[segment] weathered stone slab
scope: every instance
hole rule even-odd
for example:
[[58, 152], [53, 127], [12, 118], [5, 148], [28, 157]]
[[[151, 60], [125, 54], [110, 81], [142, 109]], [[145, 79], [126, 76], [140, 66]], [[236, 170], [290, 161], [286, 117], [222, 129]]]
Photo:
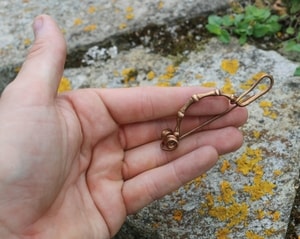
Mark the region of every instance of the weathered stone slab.
[[[199, 85], [218, 87], [228, 91], [234, 90], [238, 93], [244, 91], [245, 83], [249, 83], [262, 72], [273, 74], [276, 83], [271, 92], [248, 107], [250, 115], [247, 125], [242, 128], [245, 138], [244, 146], [237, 152], [220, 157], [219, 163], [206, 174], [170, 195], [154, 203], [137, 214], [130, 217], [116, 238], [280, 238], [284, 238], [295, 193], [294, 183], [299, 176], [299, 83], [299, 79], [292, 76], [297, 65], [272, 51], [263, 51], [248, 45], [241, 47], [235, 42], [229, 45], [223, 45], [213, 39], [202, 50], [186, 53], [184, 61], [151, 53], [146, 48], [138, 47], [125, 51], [114, 53], [114, 49], [110, 49], [113, 58], [92, 62], [89, 67], [66, 69], [63, 75], [71, 81], [73, 89], [84, 87], [114, 87], [156, 85], [162, 86]], [[175, 19], [196, 16], [208, 11], [225, 6], [226, 1], [176, 1], [172, 0], [158, 1], [117, 0], [111, 1], [71, 1], [23, 1], [0, 1], [0, 18], [2, 25], [0, 39], [0, 83], [5, 85], [8, 79], [12, 79], [14, 68], [22, 62], [33, 38], [30, 25], [34, 16], [43, 13], [48, 13], [56, 18], [66, 37], [70, 51], [79, 46], [85, 46], [111, 39], [120, 34], [152, 24], [163, 24]], [[101, 49], [94, 49], [90, 54], [100, 54]], [[199, 49], [204, 47], [199, 42]]]

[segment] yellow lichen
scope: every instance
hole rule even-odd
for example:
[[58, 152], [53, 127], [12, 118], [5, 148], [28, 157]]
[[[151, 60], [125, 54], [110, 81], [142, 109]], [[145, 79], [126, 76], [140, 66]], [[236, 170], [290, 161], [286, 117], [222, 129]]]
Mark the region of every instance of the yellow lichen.
[[95, 24], [91, 24], [85, 27], [84, 28], [83, 30], [86, 32], [91, 32], [97, 29], [97, 25]]
[[222, 92], [229, 94], [234, 94], [235, 92], [235, 91], [230, 79], [229, 78], [225, 78], [225, 83], [221, 90], [222, 90]]
[[256, 218], [260, 220], [262, 220], [265, 216], [265, 211], [261, 210], [263, 209], [258, 209], [256, 212]]
[[263, 110], [264, 114], [263, 112], [264, 116], [270, 117], [268, 118], [276, 119], [277, 117], [277, 113], [274, 111], [273, 111], [269, 109], [273, 106], [272, 102], [268, 101], [261, 101], [259, 105]]
[[206, 194], [205, 198], [206, 196], [207, 205], [208, 207], [212, 207], [214, 204], [214, 198], [212, 194], [210, 193]]
[[77, 18], [75, 19], [73, 24], [76, 26], [82, 25], [83, 24], [83, 20], [81, 18]]
[[119, 29], [122, 30], [126, 28], [127, 28], [127, 24], [125, 23], [120, 23], [119, 25]]
[[[240, 85], [240, 88], [244, 90], [247, 90], [256, 82], [264, 75], [267, 73], [263, 72], [258, 72], [245, 82]], [[260, 90], [264, 89], [262, 88], [264, 87], [268, 87], [264, 84], [260, 84], [259, 87]]]
[[273, 219], [274, 222], [279, 220], [281, 215], [279, 211], [275, 211], [272, 215]]
[[260, 131], [254, 130], [253, 133], [254, 138], [259, 139], [261, 135], [261, 132]]
[[228, 160], [224, 160], [222, 165], [220, 169], [221, 173], [223, 173], [231, 167], [229, 161]]
[[173, 214], [173, 218], [174, 220], [179, 222], [180, 221], [182, 220], [183, 216], [183, 212], [180, 210], [174, 210]]
[[274, 170], [273, 175], [277, 177], [283, 174], [284, 173], [280, 170]]
[[89, 6], [88, 11], [89, 14], [92, 14], [96, 12], [96, 7], [94, 6]]
[[210, 87], [215, 88], [216, 86], [216, 82], [205, 82], [201, 84], [203, 87]]
[[224, 59], [223, 61], [222, 59], [221, 67], [224, 71], [232, 75], [236, 74], [237, 70], [238, 72], [239, 66], [239, 61], [236, 59]]
[[155, 72], [151, 71], [149, 71], [147, 75], [147, 79], [149, 80], [153, 80], [154, 79], [156, 75]]
[[200, 74], [196, 74], [195, 77], [197, 79], [202, 79], [204, 77]]
[[263, 239], [265, 238], [256, 234], [252, 231], [247, 231], [246, 233], [246, 237], [249, 239]]
[[32, 42], [31, 39], [27, 38], [25, 38], [23, 42], [26, 47], [30, 45], [31, 45]]
[[247, 147], [245, 151], [236, 161], [237, 167], [237, 171], [243, 173], [241, 174], [246, 175], [250, 173], [255, 171], [255, 169], [259, 169], [260, 168], [255, 168], [256, 164], [262, 160], [262, 151], [259, 149], [254, 149]]
[[219, 239], [230, 239], [229, 235], [231, 231], [227, 228], [221, 228], [223, 229], [219, 229], [216, 233], [216, 238]]
[[248, 206], [245, 202], [240, 204], [236, 202], [226, 207], [224, 206], [220, 206], [212, 207], [209, 211], [209, 215], [216, 218], [221, 221], [227, 222], [227, 227], [232, 227], [242, 223], [246, 224], [246, 220], [248, 216]]
[[62, 77], [62, 78], [59, 85], [58, 90], [59, 93], [67, 91], [70, 91], [72, 88], [71, 83], [69, 79], [65, 77]]
[[220, 185], [221, 190], [221, 194], [218, 199], [220, 201], [222, 201], [226, 203], [233, 203], [235, 200], [233, 196], [235, 195], [235, 191], [232, 188], [229, 182], [227, 181], [222, 181]]
[[130, 82], [135, 81], [137, 74], [137, 70], [134, 68], [127, 68], [123, 69], [121, 74], [122, 74], [124, 81], [125, 85], [126, 84]]
[[163, 1], [159, 1], [158, 6], [157, 6], [159, 10], [163, 8], [164, 6], [164, 2]]
[[255, 177], [252, 185], [245, 185], [244, 187], [244, 191], [250, 194], [252, 202], [260, 199], [265, 195], [270, 194], [272, 195], [273, 193], [273, 189], [277, 186], [271, 182], [266, 181], [262, 180], [261, 176], [257, 176], [259, 177]]
[[170, 86], [170, 84], [169, 80], [173, 78], [176, 72], [177, 69], [178, 68], [173, 65], [170, 65], [166, 67], [166, 70], [164, 74], [159, 76], [159, 80], [158, 81], [157, 86]]
[[271, 229], [266, 229], [264, 232], [265, 235], [269, 237], [275, 234], [273, 233], [276, 233], [276, 230], [273, 228], [269, 228]]
[[130, 6], [126, 8], [126, 19], [128, 20], [132, 20], [134, 17], [133, 8]]

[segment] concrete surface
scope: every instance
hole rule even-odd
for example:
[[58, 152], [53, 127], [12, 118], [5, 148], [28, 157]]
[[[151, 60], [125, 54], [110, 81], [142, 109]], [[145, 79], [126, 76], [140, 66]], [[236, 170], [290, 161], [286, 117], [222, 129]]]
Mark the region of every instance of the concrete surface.
[[[150, 85], [167, 86], [203, 85], [221, 88], [227, 91], [242, 92], [247, 85], [262, 72], [272, 74], [276, 82], [271, 92], [248, 107], [250, 115], [248, 123], [243, 129], [245, 140], [243, 147], [234, 153], [220, 157], [219, 163], [209, 172], [164, 198], [153, 203], [135, 215], [130, 216], [116, 238], [120, 239], [143, 238], [264, 238], [285, 238], [289, 218], [295, 195], [295, 185], [299, 175], [299, 103], [299, 79], [292, 76], [297, 64], [272, 51], [262, 51], [251, 45], [240, 46], [234, 41], [229, 45], [223, 45], [216, 40], [202, 41], [201, 35], [193, 36], [197, 46], [193, 51], [185, 51], [174, 57], [158, 54], [149, 47], [131, 45], [121, 49], [119, 44], [113, 44], [120, 37], [126, 38], [129, 32], [145, 28], [151, 24], [170, 25], [168, 32], [174, 32], [174, 22], [199, 16], [211, 11], [228, 6], [226, 1], [157, 0], [147, 1], [132, 0], [64, 1], [13, 0], [0, 2], [0, 20], [1, 24], [0, 45], [0, 91], [14, 76], [16, 69], [21, 63], [32, 40], [31, 24], [34, 17], [41, 13], [48, 13], [56, 18], [64, 33], [68, 44], [70, 56], [76, 57], [82, 49], [92, 46], [83, 57], [86, 67], [67, 68], [64, 73], [65, 81], [70, 83], [73, 89], [85, 87], [128, 87]], [[107, 47], [102, 47], [105, 41], [111, 42]], [[204, 28], [200, 23], [194, 28]], [[143, 41], [154, 41], [144, 37]]]

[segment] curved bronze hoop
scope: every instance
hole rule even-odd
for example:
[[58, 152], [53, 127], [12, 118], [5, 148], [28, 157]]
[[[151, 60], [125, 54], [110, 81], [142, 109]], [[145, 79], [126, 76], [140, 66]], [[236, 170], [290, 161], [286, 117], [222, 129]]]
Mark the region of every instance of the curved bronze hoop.
[[[161, 147], [163, 150], [170, 151], [175, 150], [178, 146], [180, 140], [194, 133], [198, 132], [201, 128], [220, 118], [231, 111], [237, 107], [244, 107], [248, 105], [260, 97], [268, 92], [272, 87], [274, 83], [273, 76], [265, 74], [259, 79], [246, 91], [239, 96], [222, 93], [219, 89], [202, 94], [198, 94], [192, 95], [185, 105], [182, 106], [178, 112], [177, 116], [176, 125], [174, 130], [170, 129], [166, 129], [162, 131], [161, 136], [162, 140]], [[186, 112], [190, 106], [202, 99], [211, 96], [220, 96], [225, 97], [229, 100], [231, 105], [228, 109], [206, 121], [200, 125], [184, 133], [181, 132], [181, 124]], [[267, 88], [263, 90], [259, 90], [257, 88], [258, 85], [263, 84], [262, 82], [267, 79], [269, 82]], [[254, 90], [258, 90], [256, 94]]]

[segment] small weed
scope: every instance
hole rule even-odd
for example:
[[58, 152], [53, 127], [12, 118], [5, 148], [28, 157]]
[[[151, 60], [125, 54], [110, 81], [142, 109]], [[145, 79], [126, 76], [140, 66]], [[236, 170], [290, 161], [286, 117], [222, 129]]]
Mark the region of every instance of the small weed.
[[230, 43], [230, 36], [235, 35], [239, 36], [239, 40], [240, 44], [245, 44], [248, 38], [248, 37], [261, 38], [273, 35], [281, 30], [281, 25], [279, 22], [279, 16], [271, 14], [270, 10], [266, 8], [261, 9], [251, 5], [248, 5], [243, 13], [228, 15], [222, 17], [215, 15], [211, 15], [208, 19], [208, 23], [206, 27], [209, 32], [217, 35], [221, 42], [226, 43]]
[[[229, 43], [232, 36], [237, 36], [241, 45], [245, 44], [249, 38], [256, 39], [262, 39], [266, 37], [271, 37], [271, 39], [276, 39], [281, 41], [281, 45], [285, 52], [292, 52], [300, 54], [300, 0], [286, 0], [284, 1], [275, 1], [277, 5], [273, 5], [273, 9], [266, 7], [259, 7], [252, 5], [247, 5], [244, 9], [240, 9], [233, 14], [221, 16], [215, 15], [210, 15], [208, 18], [208, 24], [206, 24], [206, 29], [211, 33], [217, 36], [222, 43]], [[294, 76], [300, 76], [300, 67], [298, 67], [294, 73]], [[272, 13], [277, 9], [277, 14]]]

